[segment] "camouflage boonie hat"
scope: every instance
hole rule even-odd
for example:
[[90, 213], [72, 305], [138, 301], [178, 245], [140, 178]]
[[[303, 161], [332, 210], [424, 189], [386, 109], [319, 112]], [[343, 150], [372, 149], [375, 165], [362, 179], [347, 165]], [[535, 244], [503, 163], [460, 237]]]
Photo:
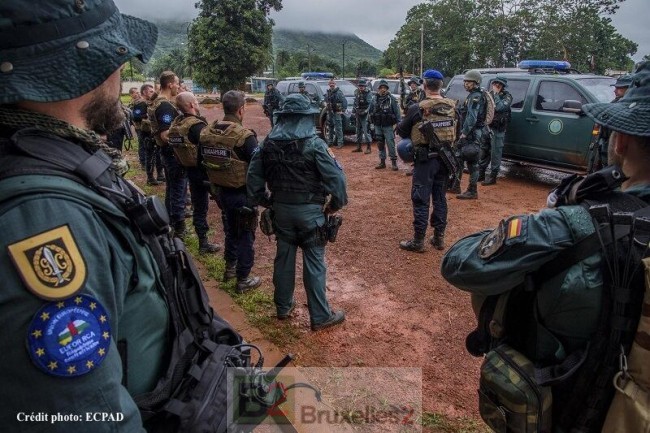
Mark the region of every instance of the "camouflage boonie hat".
[[608, 103], [595, 103], [583, 105], [583, 111], [596, 122], [612, 130], [636, 136], [650, 137], [650, 62], [646, 61], [640, 64], [636, 71], [631, 77], [631, 84], [625, 95], [618, 102]]
[[615, 83], [610, 85], [612, 87], [621, 88], [628, 87], [631, 85], [632, 79], [632, 75], [628, 74], [618, 77]]
[[3, 0], [0, 9], [0, 104], [9, 104], [24, 100], [43, 102], [69, 100], [83, 95], [96, 88], [132, 57], [137, 57], [144, 62], [149, 60], [154, 50], [158, 32], [155, 25], [141, 19], [121, 14], [112, 0], [36, 0], [29, 2], [22, 0]]
[[367, 81], [364, 79], [360, 79], [357, 84], [357, 86], [367, 86]]

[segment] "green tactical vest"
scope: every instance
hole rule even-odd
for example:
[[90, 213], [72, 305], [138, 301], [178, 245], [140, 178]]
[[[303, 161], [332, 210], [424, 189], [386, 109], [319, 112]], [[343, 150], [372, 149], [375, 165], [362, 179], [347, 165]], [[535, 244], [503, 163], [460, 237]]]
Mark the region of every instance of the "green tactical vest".
[[446, 142], [453, 143], [456, 139], [456, 127], [455, 100], [447, 98], [438, 99], [426, 98], [418, 104], [421, 110], [422, 120], [413, 126], [411, 132], [411, 138], [413, 145], [418, 146], [428, 145], [428, 143], [418, 128], [424, 121], [432, 121], [436, 134], [441, 142]]
[[168, 142], [181, 165], [185, 167], [196, 167], [198, 150], [196, 145], [189, 141], [188, 136], [190, 129], [195, 125], [201, 123], [207, 126], [207, 122], [202, 118], [189, 114], [184, 114], [174, 119], [169, 129]]
[[157, 145], [161, 147], [166, 147], [168, 143], [163, 142], [160, 136], [159, 129], [161, 128], [158, 124], [157, 118], [155, 114], [159, 106], [164, 102], [169, 102], [175, 108], [177, 107], [164, 96], [159, 96], [154, 100], [153, 100], [147, 111], [149, 123], [150, 123], [151, 131], [155, 139]]
[[[246, 175], [248, 167], [248, 163], [239, 159], [234, 149], [243, 146], [247, 138], [254, 134], [251, 130], [244, 128], [241, 124], [227, 121], [217, 121], [203, 129], [200, 135], [200, 140], [203, 163], [210, 182], [223, 187], [238, 188], [246, 185]], [[225, 129], [221, 129], [217, 127], [227, 125]]]

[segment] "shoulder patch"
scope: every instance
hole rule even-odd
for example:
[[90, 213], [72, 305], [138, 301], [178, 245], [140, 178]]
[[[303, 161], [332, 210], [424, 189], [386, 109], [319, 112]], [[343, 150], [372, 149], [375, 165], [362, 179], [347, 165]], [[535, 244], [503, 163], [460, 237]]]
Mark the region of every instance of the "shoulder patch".
[[527, 228], [528, 216], [516, 216], [502, 220], [497, 228], [483, 238], [479, 245], [478, 256], [483, 259], [488, 259], [500, 253], [508, 246], [525, 242], [527, 238]]
[[74, 377], [86, 374], [97, 368], [106, 357], [110, 346], [111, 336], [110, 321], [105, 309], [96, 299], [86, 295], [79, 295], [62, 301], [52, 302], [45, 305], [34, 315], [28, 329], [27, 342], [27, 349], [34, 364], [42, 371], [49, 375], [65, 377]]
[[331, 148], [328, 147], [327, 150], [328, 154], [331, 156], [334, 161], [335, 165], [341, 170], [343, 170], [343, 168], [342, 166], [336, 158], [335, 155], [331, 149]]
[[68, 225], [63, 225], [12, 244], [8, 246], [8, 252], [18, 273], [28, 290], [38, 297], [48, 300], [57, 300], [66, 298], [78, 292], [84, 285], [87, 275], [86, 265]]
[[162, 121], [166, 124], [171, 124], [172, 120], [173, 120], [171, 115], [169, 114], [164, 114], [162, 117]]

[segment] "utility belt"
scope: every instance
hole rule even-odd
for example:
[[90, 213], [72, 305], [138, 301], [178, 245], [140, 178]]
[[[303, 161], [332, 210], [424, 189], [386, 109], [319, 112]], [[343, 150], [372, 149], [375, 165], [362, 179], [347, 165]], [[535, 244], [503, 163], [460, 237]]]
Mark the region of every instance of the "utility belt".
[[439, 151], [430, 147], [427, 145], [414, 145], [414, 162], [423, 162], [435, 158], [439, 157]]
[[289, 204], [315, 204], [324, 205], [326, 201], [325, 195], [320, 193], [302, 192], [274, 191], [272, 194], [272, 198], [274, 202]]
[[338, 113], [342, 112], [342, 105], [341, 103], [337, 103], [331, 104], [333, 103], [327, 103], [327, 110], [331, 112]]

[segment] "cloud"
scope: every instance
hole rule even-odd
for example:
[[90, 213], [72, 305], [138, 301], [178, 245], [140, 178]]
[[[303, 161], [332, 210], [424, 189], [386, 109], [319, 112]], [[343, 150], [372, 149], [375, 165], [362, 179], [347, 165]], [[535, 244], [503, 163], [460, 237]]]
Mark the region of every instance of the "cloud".
[[[353, 33], [380, 50], [385, 50], [392, 39], [403, 24], [409, 9], [416, 5], [424, 2], [424, 0], [358, 0], [354, 1], [344, 0], [282, 0], [283, 7], [281, 11], [271, 13], [271, 17], [276, 21], [276, 28], [318, 31], [337, 33]], [[196, 0], [114, 0], [119, 9], [124, 13], [147, 19], [189, 21], [199, 14], [194, 7]], [[647, 14], [648, 0], [626, 0], [612, 18], [612, 23], [623, 36], [635, 42], [639, 45], [635, 60], [639, 60], [645, 55], [650, 53], [650, 34], [647, 30]]]

